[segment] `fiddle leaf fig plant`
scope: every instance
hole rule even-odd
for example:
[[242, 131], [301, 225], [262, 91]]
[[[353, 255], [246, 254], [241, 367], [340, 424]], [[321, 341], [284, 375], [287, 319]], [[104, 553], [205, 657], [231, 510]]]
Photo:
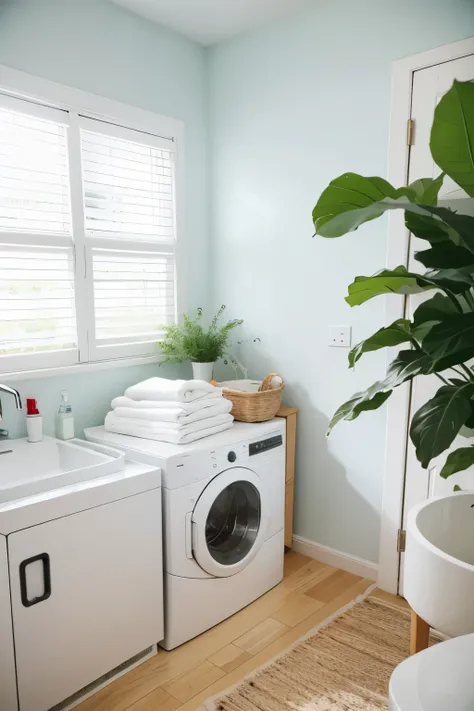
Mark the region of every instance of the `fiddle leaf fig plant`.
[[[333, 180], [320, 197], [312, 213], [316, 236], [335, 238], [357, 230], [362, 225], [392, 210], [404, 210], [405, 225], [414, 236], [426, 241], [426, 247], [414, 255], [421, 269], [410, 271], [403, 265], [381, 271], [371, 276], [357, 276], [349, 286], [346, 301], [352, 308], [378, 296], [388, 294], [407, 295], [432, 291], [415, 311], [411, 320], [401, 319], [381, 328], [349, 351], [349, 366], [353, 368], [366, 353], [388, 347], [403, 346], [398, 355], [389, 366], [385, 378], [353, 396], [336, 411], [329, 425], [329, 432], [340, 420], [354, 420], [363, 412], [377, 409], [383, 405], [396, 387], [419, 376], [434, 375], [443, 383], [436, 394], [412, 416], [410, 436], [422, 467], [427, 468], [432, 460], [450, 447], [463, 426], [474, 428], [474, 374], [470, 362], [474, 357], [474, 218], [438, 204], [438, 197], [446, 174], [470, 196], [474, 198], [474, 83], [456, 81], [435, 110], [430, 142], [432, 156], [440, 171], [439, 177], [420, 179], [405, 187], [395, 188], [382, 178], [347, 173]], [[458, 448], [449, 454], [440, 475], [446, 478], [474, 464], [474, 446]]]

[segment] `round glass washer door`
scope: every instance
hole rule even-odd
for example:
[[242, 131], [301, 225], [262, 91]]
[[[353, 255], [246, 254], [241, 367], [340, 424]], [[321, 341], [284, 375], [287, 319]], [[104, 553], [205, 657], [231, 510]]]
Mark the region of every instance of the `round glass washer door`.
[[197, 502], [192, 516], [193, 530], [193, 556], [203, 570], [216, 577], [225, 577], [233, 575], [245, 568], [255, 556], [263, 544], [267, 527], [267, 513], [262, 481], [253, 471], [239, 467], [235, 467], [219, 474], [205, 488]]

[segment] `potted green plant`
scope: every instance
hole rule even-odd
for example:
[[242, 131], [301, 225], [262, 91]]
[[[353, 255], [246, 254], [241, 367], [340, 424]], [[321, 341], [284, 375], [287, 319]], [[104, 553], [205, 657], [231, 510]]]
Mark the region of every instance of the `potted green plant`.
[[[426, 242], [426, 248], [416, 253], [415, 258], [427, 271], [410, 271], [403, 265], [381, 271], [371, 276], [357, 276], [349, 286], [346, 301], [351, 306], [357, 306], [376, 296], [388, 294], [409, 294], [432, 291], [433, 295], [416, 309], [411, 320], [404, 318], [383, 327], [353, 348], [349, 354], [349, 366], [353, 368], [364, 353], [387, 347], [403, 346], [389, 367], [385, 378], [353, 396], [336, 411], [329, 425], [329, 430], [340, 420], [353, 420], [363, 412], [377, 409], [389, 398], [394, 388], [419, 376], [433, 374], [440, 380], [441, 386], [434, 397], [422, 406], [411, 418], [410, 435], [419, 461], [426, 469], [432, 459], [448, 449], [462, 428], [474, 426], [474, 374], [469, 362], [474, 356], [474, 217], [437, 205], [438, 195], [446, 173], [472, 198], [474, 194], [474, 83], [456, 81], [435, 109], [430, 141], [431, 156], [442, 171], [440, 177], [421, 179], [405, 187], [396, 189], [382, 178], [347, 173], [332, 181], [320, 197], [313, 211], [316, 234], [326, 238], [334, 238], [356, 230], [361, 224], [379, 217], [388, 210], [401, 209], [405, 214], [405, 224], [411, 233]], [[445, 478], [474, 464], [474, 444], [451, 451], [441, 471], [441, 476]]]
[[198, 307], [196, 316], [193, 320], [188, 314], [183, 314], [183, 325], [175, 324], [165, 327], [165, 338], [160, 344], [165, 361], [182, 362], [190, 360], [192, 364], [194, 378], [208, 381], [212, 379], [214, 363], [224, 355], [227, 346], [230, 332], [244, 322], [240, 319], [231, 320], [220, 326], [219, 321], [226, 308], [223, 304], [212, 320], [208, 328], [202, 326], [203, 309]]

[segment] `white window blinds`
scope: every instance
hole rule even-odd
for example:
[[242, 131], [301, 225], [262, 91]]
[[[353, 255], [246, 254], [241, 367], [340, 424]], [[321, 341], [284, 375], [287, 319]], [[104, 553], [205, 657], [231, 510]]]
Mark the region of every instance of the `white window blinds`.
[[72, 270], [72, 252], [69, 248], [51, 247], [33, 247], [26, 245], [0, 245], [0, 355], [11, 355], [22, 353], [74, 349], [76, 342], [76, 335]]
[[176, 320], [175, 229], [175, 157], [173, 140], [65, 111], [0, 94], [0, 373], [157, 353], [157, 344], [164, 326]]
[[93, 249], [94, 298], [96, 329], [96, 338], [99, 343], [138, 341], [156, 341], [164, 325], [174, 322], [174, 261], [172, 253], [102, 249]]
[[[160, 147], [159, 141], [150, 136], [120, 129], [120, 134], [128, 136], [129, 140], [86, 130], [82, 130], [82, 162], [83, 170], [86, 229], [92, 233], [111, 233], [154, 241], [174, 239], [173, 210], [173, 180], [172, 169], [173, 153]], [[117, 128], [104, 124], [103, 130], [113, 130], [117, 134]], [[86, 125], [97, 126], [99, 122], [87, 120]], [[153, 141], [154, 145], [147, 145], [146, 141]]]
[[44, 365], [69, 364], [77, 361], [77, 346], [74, 295], [73, 250], [68, 161], [67, 130], [68, 114], [63, 112], [7, 97], [0, 97], [0, 356], [6, 364], [14, 361], [20, 368], [26, 354], [43, 354]]
[[[71, 234], [71, 225], [67, 147], [67, 127], [51, 120], [45, 120], [0, 107], [0, 229], [20, 231]], [[60, 117], [67, 119], [67, 113]]]
[[175, 321], [174, 195], [174, 157], [172, 141], [90, 119], [81, 119], [81, 142], [86, 239], [89, 243], [92, 262], [93, 293], [95, 332], [91, 347], [94, 351], [94, 360], [109, 356], [115, 351], [119, 356], [122, 351], [147, 352], [155, 349], [164, 325]]

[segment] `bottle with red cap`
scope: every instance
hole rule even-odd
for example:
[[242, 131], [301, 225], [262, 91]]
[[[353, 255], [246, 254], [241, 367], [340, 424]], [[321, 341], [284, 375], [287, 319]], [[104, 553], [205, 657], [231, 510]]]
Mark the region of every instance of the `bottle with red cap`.
[[26, 402], [27, 406], [26, 424], [27, 426], [27, 438], [28, 442], [35, 443], [43, 440], [43, 419], [38, 408], [36, 399], [32, 398], [27, 398]]

